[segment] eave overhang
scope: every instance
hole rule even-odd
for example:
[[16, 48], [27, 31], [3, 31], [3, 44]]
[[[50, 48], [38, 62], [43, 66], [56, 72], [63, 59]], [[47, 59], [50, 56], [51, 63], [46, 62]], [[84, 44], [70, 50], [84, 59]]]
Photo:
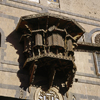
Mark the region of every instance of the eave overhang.
[[43, 14], [38, 14], [25, 16], [21, 17], [18, 24], [16, 28], [17, 31], [27, 30], [28, 29], [31, 33], [33, 30], [40, 29], [44, 29], [46, 32], [48, 28], [54, 25], [55, 26], [60, 29], [65, 29], [68, 33], [69, 34], [77, 41], [85, 32], [84, 28], [78, 24], [75, 20], [68, 17], [63, 16], [55, 14], [47, 13], [41, 13]]

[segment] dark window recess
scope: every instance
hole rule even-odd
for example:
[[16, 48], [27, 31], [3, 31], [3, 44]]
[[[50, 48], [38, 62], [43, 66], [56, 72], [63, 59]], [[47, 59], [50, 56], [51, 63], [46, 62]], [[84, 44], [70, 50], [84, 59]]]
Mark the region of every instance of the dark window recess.
[[97, 64], [98, 72], [100, 75], [100, 53], [96, 53], [97, 59]]
[[[96, 61], [95, 64], [96, 62], [96, 67], [97, 75], [100, 75], [100, 52], [96, 52], [95, 55]], [[100, 45], [100, 33], [96, 35], [94, 39], [95, 43], [95, 44]]]

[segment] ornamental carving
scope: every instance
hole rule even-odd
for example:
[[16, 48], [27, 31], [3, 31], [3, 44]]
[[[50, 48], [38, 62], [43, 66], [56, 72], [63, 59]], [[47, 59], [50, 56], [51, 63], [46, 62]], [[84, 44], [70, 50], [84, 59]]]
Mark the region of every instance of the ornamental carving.
[[97, 34], [95, 37], [95, 42], [96, 44], [100, 44], [100, 34]]
[[36, 100], [64, 100], [62, 95], [60, 94], [58, 89], [53, 87], [54, 88], [51, 88], [47, 91], [46, 92], [44, 91], [40, 88], [37, 89], [35, 93], [33, 98]]

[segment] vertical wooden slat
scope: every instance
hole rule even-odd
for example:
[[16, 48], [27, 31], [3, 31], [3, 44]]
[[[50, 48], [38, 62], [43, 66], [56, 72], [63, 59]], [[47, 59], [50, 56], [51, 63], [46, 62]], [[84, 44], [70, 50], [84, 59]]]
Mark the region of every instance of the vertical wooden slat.
[[58, 35], [58, 46], [64, 47], [64, 40], [62, 36], [58, 34], [57, 37]]
[[53, 34], [52, 36], [53, 40], [52, 39], [53, 43], [52, 45], [58, 45], [58, 38], [57, 34]]
[[37, 33], [35, 36], [35, 45], [43, 45], [42, 40], [42, 34]]
[[53, 43], [52, 42], [52, 36], [51, 34], [48, 38], [48, 44], [50, 47]]
[[69, 39], [67, 41], [67, 46], [68, 50], [67, 48], [68, 51], [73, 51], [72, 45], [72, 41], [73, 40]]

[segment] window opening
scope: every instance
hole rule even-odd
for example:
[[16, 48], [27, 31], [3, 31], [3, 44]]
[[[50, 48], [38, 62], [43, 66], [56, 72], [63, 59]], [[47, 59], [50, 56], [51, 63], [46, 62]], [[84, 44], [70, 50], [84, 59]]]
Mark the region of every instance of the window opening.
[[59, 2], [59, 0], [49, 0], [47, 1], [55, 2]]
[[100, 53], [96, 53], [97, 63], [98, 72], [100, 75]]

